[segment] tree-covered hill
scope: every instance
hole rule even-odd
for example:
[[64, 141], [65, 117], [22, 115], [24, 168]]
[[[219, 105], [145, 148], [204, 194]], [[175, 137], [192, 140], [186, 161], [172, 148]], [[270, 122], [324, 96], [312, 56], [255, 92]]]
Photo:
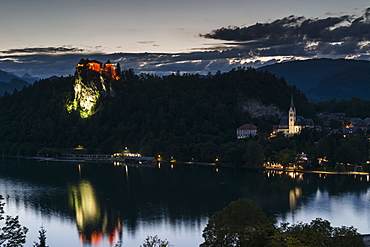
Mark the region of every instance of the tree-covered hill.
[[273, 104], [285, 112], [289, 109], [291, 95], [293, 92], [298, 114], [308, 117], [313, 117], [314, 113], [305, 96], [294, 87], [288, 86], [284, 79], [278, 78], [267, 72], [238, 68], [226, 73], [219, 73], [205, 77], [187, 74], [175, 74], [163, 77], [147, 74], [134, 75], [131, 70], [123, 71], [125, 80], [113, 83], [114, 94], [100, 97], [97, 103], [95, 114], [87, 118], [81, 118], [77, 111], [68, 112], [66, 106], [74, 97], [74, 76], [41, 80], [12, 95], [6, 94], [0, 101], [0, 143], [3, 154], [34, 155], [36, 151], [45, 148], [71, 148], [81, 145], [91, 152], [111, 153], [121, 151], [126, 147], [133, 151], [148, 155], [161, 154], [165, 157], [174, 157], [180, 160], [189, 160], [193, 158], [209, 162], [226, 150], [222, 146], [236, 141], [236, 128], [245, 123], [251, 122], [258, 126], [262, 132], [270, 130], [273, 122], [262, 119], [251, 119], [248, 113], [242, 111], [240, 105], [241, 99], [250, 98], [256, 99], [264, 104]]
[[307, 91], [307, 93], [313, 101], [319, 101], [337, 98], [338, 99], [349, 99], [353, 97], [356, 97], [369, 100], [370, 98], [369, 89], [370, 91], [370, 69], [367, 67], [363, 67], [359, 66], [357, 67], [353, 67], [346, 69], [344, 69], [332, 75], [322, 79], [318, 82], [316, 86]]
[[341, 59], [310, 59], [308, 60], [304, 60], [279, 63], [262, 67], [257, 70], [266, 70], [280, 77], [284, 77], [289, 85], [295, 85], [306, 94], [308, 98], [311, 102], [315, 102], [325, 100], [329, 100], [334, 98], [341, 99], [348, 99], [352, 97], [358, 97], [369, 100], [370, 98], [369, 94], [366, 94], [370, 86], [369, 79], [369, 74], [370, 62], [363, 60]]
[[370, 116], [370, 100], [365, 100], [360, 98], [354, 97], [350, 99], [346, 99], [337, 100], [339, 99], [334, 99], [312, 103], [312, 105], [315, 109], [317, 113], [324, 112], [334, 113], [341, 112], [339, 113], [344, 113], [347, 118], [360, 118], [365, 119]]

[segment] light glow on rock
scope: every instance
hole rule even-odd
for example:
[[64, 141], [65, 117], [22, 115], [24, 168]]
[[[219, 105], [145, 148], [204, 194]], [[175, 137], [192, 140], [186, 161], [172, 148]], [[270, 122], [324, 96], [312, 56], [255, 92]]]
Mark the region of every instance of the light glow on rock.
[[75, 78], [74, 91], [75, 92], [74, 99], [71, 103], [67, 104], [67, 109], [69, 112], [74, 111], [79, 111], [80, 117], [83, 118], [87, 118], [94, 114], [95, 106], [100, 96], [100, 94], [97, 88], [97, 86], [93, 83], [88, 83], [91, 85], [87, 85], [83, 83], [83, 80], [79, 72]]
[[74, 99], [65, 105], [68, 112], [78, 111], [81, 118], [88, 118], [96, 112], [96, 105], [102, 93], [112, 96], [114, 95], [113, 89], [109, 83], [112, 81], [121, 79], [117, 76], [115, 68], [109, 61], [102, 66], [100, 62], [95, 60], [81, 59], [76, 68], [74, 86]]

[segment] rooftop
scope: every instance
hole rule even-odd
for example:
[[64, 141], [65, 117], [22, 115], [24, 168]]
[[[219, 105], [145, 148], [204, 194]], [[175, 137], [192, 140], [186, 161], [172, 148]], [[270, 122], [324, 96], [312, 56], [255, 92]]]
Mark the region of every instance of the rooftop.
[[251, 124], [245, 124], [236, 129], [239, 130], [257, 130], [257, 127], [255, 125]]

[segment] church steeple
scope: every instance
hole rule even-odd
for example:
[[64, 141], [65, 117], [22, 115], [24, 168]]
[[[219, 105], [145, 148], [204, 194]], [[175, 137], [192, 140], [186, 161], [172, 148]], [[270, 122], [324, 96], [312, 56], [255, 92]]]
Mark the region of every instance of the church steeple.
[[291, 94], [291, 100], [290, 109], [294, 109], [295, 112], [294, 102], [293, 95], [294, 94]]
[[296, 120], [296, 110], [294, 104], [293, 93], [291, 96], [291, 103], [290, 108], [288, 114], [288, 125], [289, 131], [288, 129], [288, 134], [292, 135], [296, 133], [297, 132], [295, 128]]

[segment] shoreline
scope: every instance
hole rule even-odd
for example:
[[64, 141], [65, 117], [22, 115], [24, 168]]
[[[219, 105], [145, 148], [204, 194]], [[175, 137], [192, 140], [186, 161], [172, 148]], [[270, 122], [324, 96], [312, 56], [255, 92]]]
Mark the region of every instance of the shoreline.
[[[370, 172], [341, 172], [331, 171], [309, 170], [301, 170], [287, 169], [268, 167], [237, 167], [239, 168], [259, 170], [278, 171], [290, 173], [290, 172], [299, 173], [315, 174], [336, 175], [353, 175], [366, 176], [370, 176]], [[35, 157], [13, 156], [3, 156], [1, 157], [17, 158], [28, 159], [32, 159], [41, 161], [64, 162], [121, 162], [125, 162], [125, 160], [119, 159], [68, 159], [49, 157]], [[161, 161], [157, 161], [157, 163], [181, 164], [188, 165], [211, 166], [221, 168], [221, 167], [228, 168], [236, 168], [236, 167], [225, 165], [213, 163], [199, 162], [179, 162]]]
[[313, 174], [321, 174], [340, 175], [352, 175], [369, 176], [370, 174], [370, 173], [366, 172], [341, 172], [329, 171], [325, 171], [313, 170], [315, 171], [309, 170], [301, 170], [285, 169], [268, 167], [264, 167], [265, 170], [270, 170], [288, 172], [306, 173]]

